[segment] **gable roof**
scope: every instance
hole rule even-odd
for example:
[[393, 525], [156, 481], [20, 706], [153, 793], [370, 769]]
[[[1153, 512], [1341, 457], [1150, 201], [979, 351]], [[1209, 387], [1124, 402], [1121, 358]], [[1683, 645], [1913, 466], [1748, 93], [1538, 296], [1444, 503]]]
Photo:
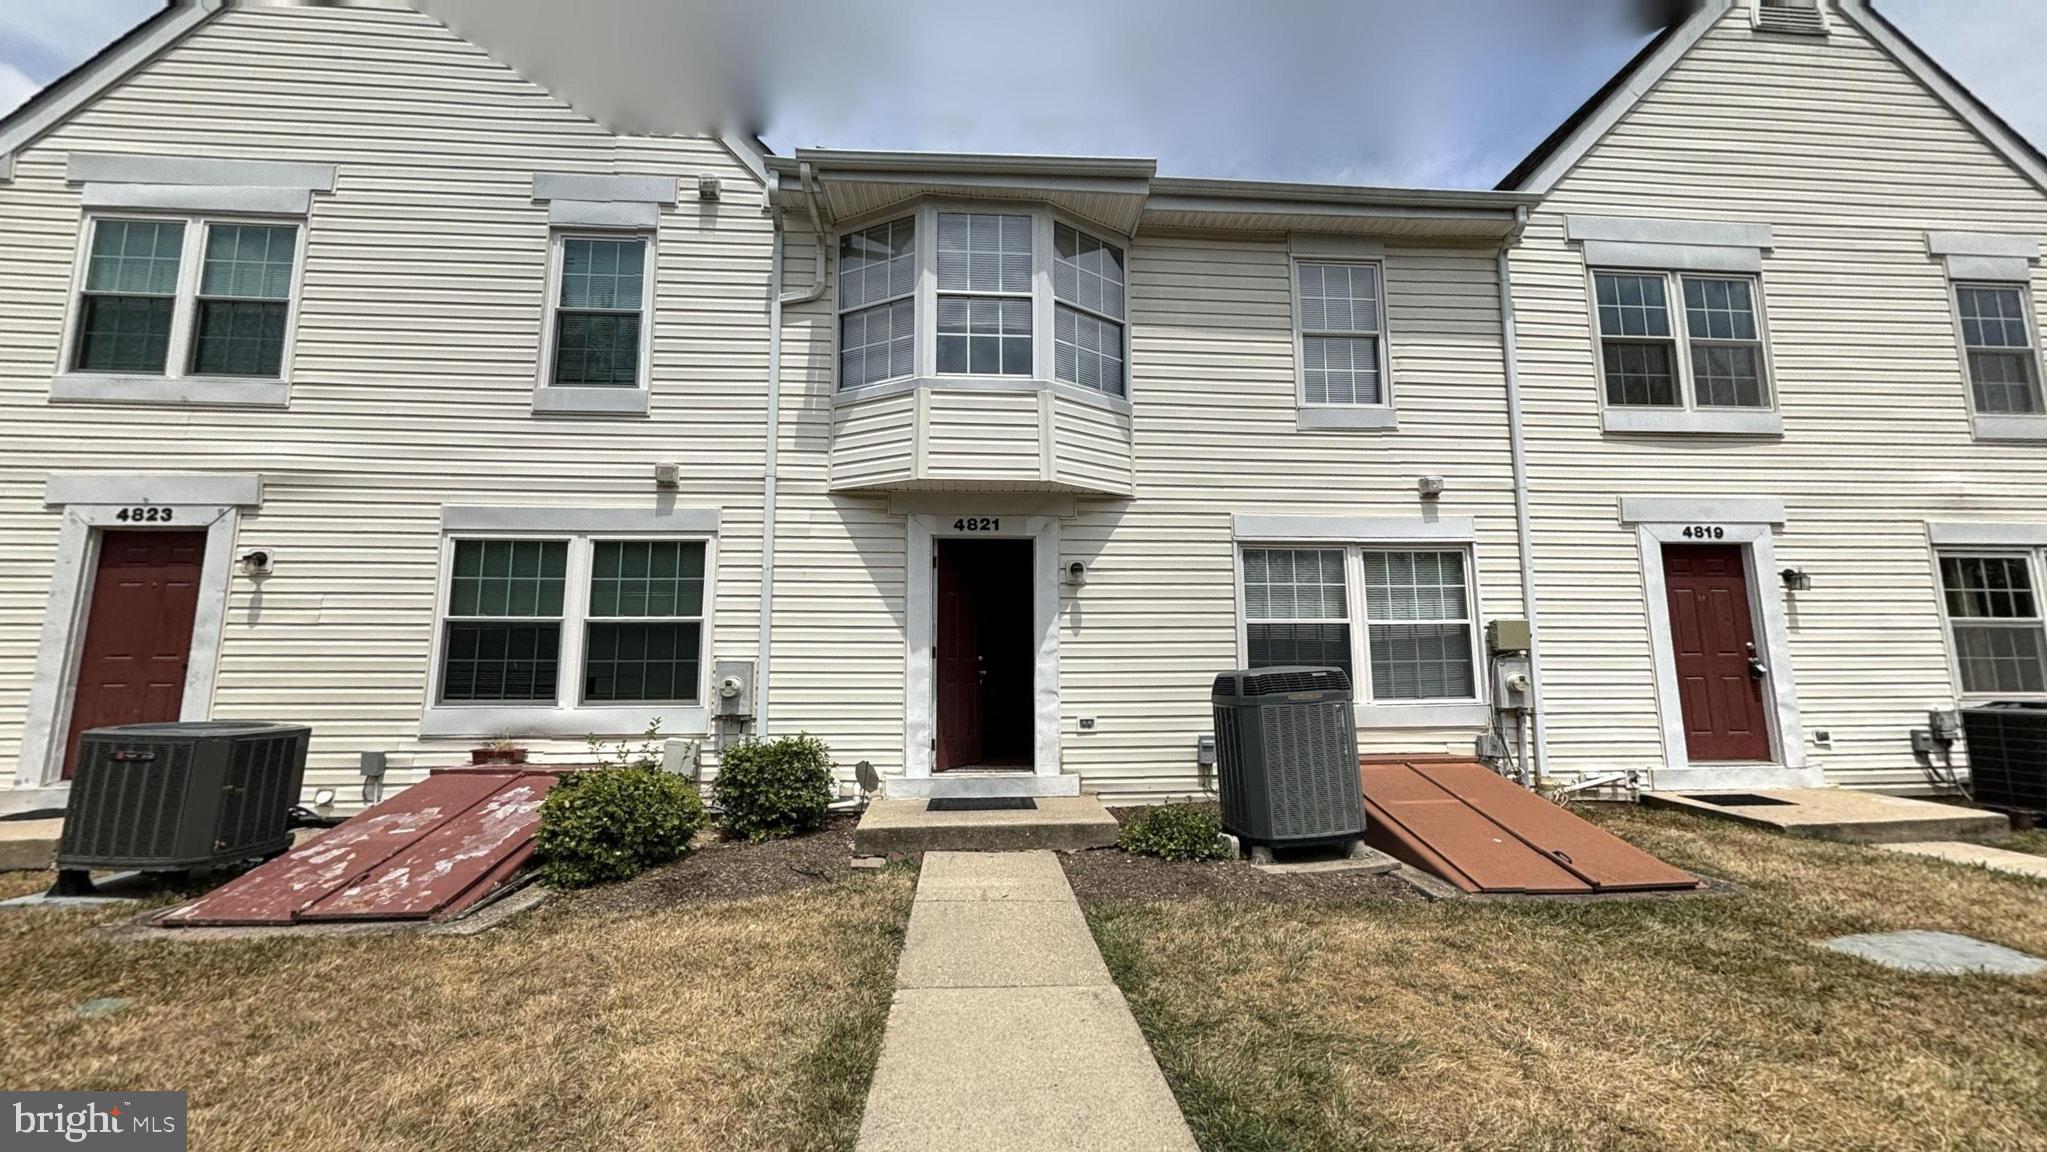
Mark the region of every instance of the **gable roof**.
[[[175, 44], [230, 4], [230, 0], [165, 0], [161, 8], [89, 58], [38, 91], [16, 109], [0, 119], [0, 184], [12, 179], [15, 154], [41, 136], [66, 121], [76, 111]], [[754, 133], [721, 131], [714, 136], [763, 185], [766, 180], [765, 157], [772, 154]], [[378, 0], [387, 6], [411, 10], [415, 7], [404, 0]], [[307, 4], [322, 0], [299, 0]]]
[[[1695, 12], [1660, 33], [1504, 177], [1495, 188], [1545, 194], [1647, 94], [1734, 5], [1734, 0], [1705, 0]], [[2047, 158], [1871, 5], [1870, 0], [1833, 0], [1836, 13], [1872, 41], [2041, 191], [2047, 192]]]

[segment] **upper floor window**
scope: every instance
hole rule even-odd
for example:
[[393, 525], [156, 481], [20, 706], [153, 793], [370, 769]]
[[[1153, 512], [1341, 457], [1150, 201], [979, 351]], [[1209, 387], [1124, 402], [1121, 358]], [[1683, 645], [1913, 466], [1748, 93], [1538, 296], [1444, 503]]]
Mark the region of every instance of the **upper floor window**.
[[955, 211], [928, 205], [911, 215], [841, 235], [838, 246], [839, 389], [921, 377], [964, 377], [1057, 380], [1120, 398], [1126, 391], [1124, 250], [1044, 212]]
[[1767, 409], [1772, 405], [1752, 277], [1661, 272], [1595, 271], [1594, 278], [1602, 385], [1607, 406], [1694, 409]]
[[562, 235], [556, 268], [552, 320], [552, 362], [548, 380], [552, 386], [633, 388], [643, 386], [649, 244], [644, 238]]
[[1308, 405], [1343, 405], [1376, 406], [1388, 403], [1384, 386], [1383, 305], [1379, 264], [1301, 260], [1295, 264], [1297, 319], [1301, 365], [1301, 403]]
[[2023, 287], [2017, 285], [1960, 283], [1954, 286], [1968, 374], [1976, 412], [1983, 415], [2017, 415], [2041, 413], [2042, 409], [2038, 359], [2033, 342], [2033, 326], [2029, 317]]
[[75, 373], [136, 376], [282, 378], [286, 358], [298, 241], [298, 226], [220, 220], [95, 217], [90, 222], [68, 366]]

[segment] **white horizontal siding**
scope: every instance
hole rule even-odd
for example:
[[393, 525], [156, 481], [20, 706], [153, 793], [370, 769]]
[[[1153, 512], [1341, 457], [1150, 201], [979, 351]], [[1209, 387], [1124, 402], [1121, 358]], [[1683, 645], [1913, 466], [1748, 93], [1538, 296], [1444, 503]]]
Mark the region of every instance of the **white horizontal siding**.
[[[1828, 39], [1755, 38], [1739, 10], [1722, 20], [1555, 189], [1512, 257], [1529, 445], [1550, 749], [1557, 771], [1655, 768], [1662, 760], [1636, 532], [1616, 521], [1619, 493], [1769, 494], [1785, 498], [1787, 521], [1774, 538], [1778, 566], [1806, 569], [1814, 588], [1787, 597], [1772, 572], [1759, 593], [1784, 598], [1804, 729], [1832, 733], [1832, 747], [1805, 750], [1833, 783], [1889, 787], [1924, 784], [1906, 741], [1929, 709], [1955, 706], [1925, 522], [1943, 519], [2047, 519], [2047, 453], [2041, 446], [1973, 443], [1945, 272], [1926, 252], [1927, 229], [2047, 233], [2047, 200], [1852, 25], [1836, 19]], [[1767, 223], [1775, 234], [1761, 277], [1784, 436], [1769, 441], [1601, 435], [1584, 264], [1562, 235], [1568, 213], [1699, 218]]]
[[1043, 479], [1043, 426], [1036, 392], [966, 391], [930, 388], [919, 390], [924, 461], [920, 476], [938, 481], [954, 480], [1037, 481]]
[[1131, 418], [1126, 414], [1056, 393], [1052, 396], [1054, 476], [1060, 483], [1089, 490], [1128, 493], [1132, 482]]
[[[17, 749], [52, 568], [59, 515], [41, 504], [48, 473], [85, 470], [262, 472], [266, 502], [244, 519], [239, 544], [277, 549], [278, 571], [260, 586], [234, 580], [213, 714], [301, 721], [314, 727], [310, 784], [352, 785], [358, 751], [390, 750], [402, 783], [410, 766], [458, 760], [469, 741], [422, 741], [442, 504], [654, 506], [653, 464], [680, 462], [683, 486], [667, 501], [723, 511], [712, 650], [717, 659], [755, 654], [770, 225], [760, 214], [759, 186], [718, 143], [694, 139], [618, 140], [422, 15], [346, 8], [252, 8], [227, 11], [24, 153], [0, 202], [0, 409], [10, 448], [0, 459], [0, 528], [11, 545], [0, 569], [0, 757]], [[74, 149], [312, 161], [337, 166], [336, 192], [314, 198], [288, 411], [246, 412], [131, 406], [62, 407], [48, 403], [80, 219], [77, 188], [64, 184], [65, 154]], [[548, 236], [546, 207], [530, 200], [533, 170], [722, 177], [725, 199], [663, 211], [659, 228], [651, 416], [641, 421], [536, 418], [532, 413]], [[581, 750], [570, 741], [534, 746], [563, 753]]]

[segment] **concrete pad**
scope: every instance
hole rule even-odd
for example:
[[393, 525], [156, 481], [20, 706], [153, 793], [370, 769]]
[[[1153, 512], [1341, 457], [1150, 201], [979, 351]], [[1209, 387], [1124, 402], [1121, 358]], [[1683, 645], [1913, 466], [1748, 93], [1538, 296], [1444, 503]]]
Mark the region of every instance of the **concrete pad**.
[[916, 890], [917, 901], [1051, 901], [1071, 903], [1074, 896], [1055, 855], [1046, 851], [1007, 853], [931, 852], [924, 855]]
[[1383, 874], [1395, 871], [1402, 865], [1400, 861], [1376, 849], [1360, 844], [1348, 856], [1339, 858], [1307, 859], [1292, 861], [1281, 860], [1269, 863], [1253, 863], [1253, 867], [1268, 874], [1279, 875], [1353, 871], [1364, 871], [1371, 874]]
[[1978, 974], [2029, 976], [2047, 972], [2047, 961], [2009, 948], [1957, 934], [1937, 931], [1901, 931], [1846, 936], [1820, 941], [1822, 947], [1899, 970], [1947, 975]]
[[1194, 1140], [1137, 1024], [1114, 985], [1082, 988], [908, 989], [897, 992], [857, 1145], [860, 1152], [1196, 1152]]
[[1887, 851], [1933, 858], [1959, 864], [1981, 867], [1994, 871], [2047, 880], [2047, 857], [1977, 844], [1954, 841], [1931, 841], [1888, 844], [1878, 846]]
[[0, 871], [51, 869], [63, 822], [62, 818], [0, 821]]
[[1998, 834], [2009, 830], [2009, 820], [2001, 814], [1959, 806], [1843, 788], [1764, 790], [1749, 792], [1654, 792], [1643, 795], [1644, 805], [1685, 811], [1695, 815], [1728, 820], [1799, 836], [1862, 843], [1887, 843], [1955, 839]]
[[913, 906], [905, 944], [898, 962], [896, 988], [1025, 987], [1111, 985], [1111, 979], [1076, 903], [1070, 896], [1065, 902], [1013, 902], [917, 901]]
[[887, 799], [871, 802], [855, 831], [855, 851], [862, 854], [881, 854], [890, 852], [1073, 850], [1114, 845], [1119, 831], [1114, 819], [1093, 796], [1037, 797], [1035, 809], [989, 811], [929, 812], [924, 799]]

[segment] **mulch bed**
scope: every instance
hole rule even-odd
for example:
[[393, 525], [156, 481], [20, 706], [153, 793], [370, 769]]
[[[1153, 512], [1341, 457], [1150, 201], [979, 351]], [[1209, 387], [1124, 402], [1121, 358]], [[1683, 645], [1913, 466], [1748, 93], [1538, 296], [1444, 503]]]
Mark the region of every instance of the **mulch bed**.
[[815, 833], [757, 844], [721, 839], [700, 847], [685, 858], [649, 871], [629, 881], [577, 894], [583, 906], [602, 911], [646, 911], [693, 903], [734, 901], [827, 885], [856, 874], [850, 867], [857, 816], [836, 813]]
[[[1393, 875], [1348, 871], [1273, 875], [1259, 870], [1242, 860], [1187, 862], [1168, 861], [1111, 848], [1059, 854], [1068, 880], [1082, 904], [1124, 901], [1209, 900], [1285, 904], [1328, 903], [1367, 900], [1424, 900], [1411, 885]], [[1123, 823], [1139, 809], [1111, 808], [1110, 813]]]

